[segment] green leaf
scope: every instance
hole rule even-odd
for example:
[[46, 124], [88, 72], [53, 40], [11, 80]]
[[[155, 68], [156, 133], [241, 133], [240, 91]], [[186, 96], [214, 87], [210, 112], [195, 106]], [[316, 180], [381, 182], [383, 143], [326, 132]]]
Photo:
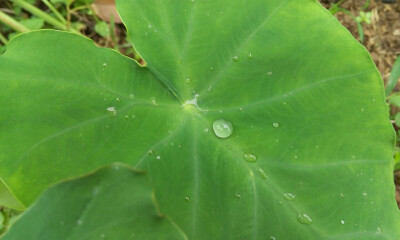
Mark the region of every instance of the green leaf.
[[[393, 161], [394, 131], [388, 119], [382, 80], [368, 53], [335, 18], [315, 1], [305, 0], [277, 1], [199, 0], [176, 3], [172, 1], [135, 1], [117, 1], [119, 11], [129, 31], [129, 36], [135, 47], [147, 63], [145, 69], [112, 50], [96, 48], [90, 41], [72, 34], [49, 31], [41, 31], [21, 35], [11, 41], [5, 54], [0, 57], [0, 101], [2, 105], [0, 131], [0, 160], [0, 175], [21, 201], [28, 206], [50, 185], [63, 179], [87, 173], [100, 166], [118, 161], [146, 171], [153, 184], [160, 209], [191, 239], [368, 239], [398, 239], [400, 214], [393, 196]], [[223, 134], [214, 135], [214, 126], [217, 131], [223, 130]]]
[[400, 57], [398, 57], [395, 62], [392, 68], [392, 70], [388, 81], [386, 87], [386, 95], [389, 95], [395, 87], [400, 77]]
[[400, 95], [399, 93], [395, 93], [397, 94], [394, 94], [390, 96], [389, 95], [388, 102], [392, 105], [393, 105], [397, 107], [400, 107]]
[[103, 37], [107, 38], [110, 37], [110, 29], [109, 25], [105, 22], [103, 21], [99, 21], [101, 22], [96, 23], [95, 27], [95, 31], [100, 35]]
[[44, 20], [40, 18], [30, 18], [28, 19], [24, 19], [20, 21], [20, 23], [29, 29], [34, 30], [40, 29], [42, 28], [44, 24]]
[[187, 239], [180, 229], [158, 211], [152, 189], [144, 173], [139, 173], [119, 165], [115, 165], [100, 170], [88, 176], [60, 183], [48, 189], [29, 210], [25, 212], [1, 240], [17, 240], [26, 239], [37, 240], [74, 239], [78, 240], [85, 239], [174, 239]]

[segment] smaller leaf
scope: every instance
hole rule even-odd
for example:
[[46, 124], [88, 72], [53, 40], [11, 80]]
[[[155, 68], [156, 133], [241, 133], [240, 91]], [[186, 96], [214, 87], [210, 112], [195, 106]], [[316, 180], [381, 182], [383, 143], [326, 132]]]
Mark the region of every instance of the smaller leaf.
[[95, 29], [96, 33], [97, 33], [103, 37], [108, 38], [110, 35], [110, 30], [109, 26], [106, 22], [102, 21], [98, 22], [95, 26]]
[[400, 77], [400, 55], [396, 60], [394, 64], [388, 81], [386, 87], [386, 95], [389, 95], [395, 87]]
[[32, 18], [28, 19], [25, 19], [20, 21], [20, 23], [29, 29], [34, 30], [41, 29], [44, 25], [44, 20], [39, 18]]
[[395, 124], [400, 127], [400, 112], [395, 115], [395, 119], [393, 120], [395, 120]]
[[58, 184], [46, 190], [34, 205], [19, 217], [1, 240], [19, 240], [23, 239], [36, 240], [44, 240], [67, 239], [71, 240], [90, 239], [144, 239], [148, 240], [155, 239], [186, 239], [184, 233], [168, 218], [160, 214], [153, 193], [152, 185], [148, 182], [145, 174], [120, 165], [114, 165], [101, 169], [93, 174]]
[[397, 106], [395, 107], [400, 107], [400, 94], [396, 94], [398, 93], [392, 95], [388, 98], [388, 102], [392, 105]]

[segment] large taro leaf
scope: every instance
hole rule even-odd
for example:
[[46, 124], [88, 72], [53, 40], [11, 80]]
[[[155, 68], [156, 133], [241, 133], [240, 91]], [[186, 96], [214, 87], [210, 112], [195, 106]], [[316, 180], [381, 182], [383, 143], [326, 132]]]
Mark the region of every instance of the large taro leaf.
[[[145, 68], [111, 50], [95, 48], [89, 41], [75, 35], [58, 32], [44, 31], [22, 35], [11, 42], [8, 50], [0, 59], [0, 101], [2, 105], [0, 123], [0, 175], [18, 198], [27, 206], [50, 184], [64, 178], [86, 173], [101, 165], [118, 161], [146, 170], [153, 183], [160, 208], [191, 239], [398, 239], [400, 230], [396, 225], [400, 218], [394, 199], [392, 176], [393, 131], [388, 121], [381, 79], [368, 54], [332, 16], [313, 0], [195, 1], [127, 1], [116, 1], [121, 14], [130, 32], [130, 38], [147, 63]], [[233, 127], [232, 136], [219, 138], [213, 133], [213, 122], [218, 119], [230, 121]]]
[[35, 240], [59, 240], [66, 239], [70, 240], [109, 239], [127, 239], [184, 240], [185, 236], [177, 226], [158, 211], [157, 204], [154, 199], [151, 185], [147, 181], [145, 174], [136, 172], [122, 166], [115, 165], [100, 170], [95, 173], [85, 177], [61, 183], [48, 189], [29, 210], [25, 212], [21, 220], [16, 222], [8, 233], [1, 239], [8, 240], [20, 240], [24, 239]]

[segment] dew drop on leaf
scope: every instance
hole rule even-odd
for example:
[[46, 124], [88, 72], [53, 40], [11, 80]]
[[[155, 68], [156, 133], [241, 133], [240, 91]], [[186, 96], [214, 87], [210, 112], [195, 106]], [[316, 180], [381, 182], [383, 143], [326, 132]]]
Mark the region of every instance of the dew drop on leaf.
[[279, 127], [279, 123], [275, 122], [271, 125], [273, 125], [273, 127], [278, 128]]
[[210, 71], [214, 71], [214, 67], [210, 67], [209, 69]]
[[249, 60], [250, 59], [253, 58], [251, 51], [248, 55]]
[[129, 94], [129, 99], [133, 100], [135, 97], [133, 93]]
[[298, 214], [297, 218], [298, 222], [302, 224], [309, 225], [312, 223], [312, 220], [310, 216], [309, 216], [305, 213], [301, 213], [299, 214]]
[[267, 75], [267, 76], [271, 76], [272, 74], [272, 72], [268, 72]]
[[190, 78], [186, 78], [186, 81], [185, 79], [186, 84], [190, 84], [191, 80]]
[[239, 57], [238, 56], [234, 56], [232, 57], [233, 61], [238, 62], [239, 61]]
[[341, 224], [344, 225], [345, 221], [344, 223], [344, 220], [341, 220]]
[[257, 171], [261, 177], [262, 178], [265, 180], [267, 179], [267, 176], [263, 169], [259, 168]]
[[213, 129], [216, 136], [220, 138], [225, 138], [229, 137], [232, 133], [233, 132], [233, 128], [232, 123], [224, 119], [218, 119], [213, 122]]
[[243, 156], [246, 161], [249, 162], [256, 162], [257, 160], [257, 156], [255, 154], [249, 153], [245, 153]]
[[190, 198], [186, 196], [185, 199], [186, 202], [190, 202]]
[[284, 193], [283, 196], [284, 199], [288, 201], [291, 201], [295, 199], [295, 195], [291, 193]]

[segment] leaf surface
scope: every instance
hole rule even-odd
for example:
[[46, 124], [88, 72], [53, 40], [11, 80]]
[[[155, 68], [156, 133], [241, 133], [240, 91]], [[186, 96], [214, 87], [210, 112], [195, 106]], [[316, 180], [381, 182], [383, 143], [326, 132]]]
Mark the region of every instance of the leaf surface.
[[[400, 217], [394, 198], [394, 187], [392, 178], [394, 134], [387, 115], [382, 81], [369, 55], [334, 18], [315, 1], [304, 0], [272, 1], [209, 1], [203, 0], [187, 1], [177, 4], [173, 1], [132, 1], [117, 1], [119, 11], [129, 30], [129, 35], [137, 50], [147, 62], [147, 68], [141, 68], [134, 62], [110, 50], [96, 48], [88, 41], [74, 35], [57, 32], [36, 32], [20, 36], [12, 41], [5, 55], [0, 58], [0, 102], [14, 101], [3, 107], [7, 117], [1, 119], [0, 141], [8, 143], [0, 145], [0, 163], [8, 168], [0, 168], [0, 174], [22, 202], [28, 205], [49, 185], [67, 177], [80, 175], [100, 166], [118, 161], [146, 170], [154, 186], [161, 211], [169, 216], [190, 239], [397, 239], [400, 235], [397, 223]], [[231, 122], [233, 133], [227, 138], [218, 138], [213, 131], [213, 123], [220, 119]]]

